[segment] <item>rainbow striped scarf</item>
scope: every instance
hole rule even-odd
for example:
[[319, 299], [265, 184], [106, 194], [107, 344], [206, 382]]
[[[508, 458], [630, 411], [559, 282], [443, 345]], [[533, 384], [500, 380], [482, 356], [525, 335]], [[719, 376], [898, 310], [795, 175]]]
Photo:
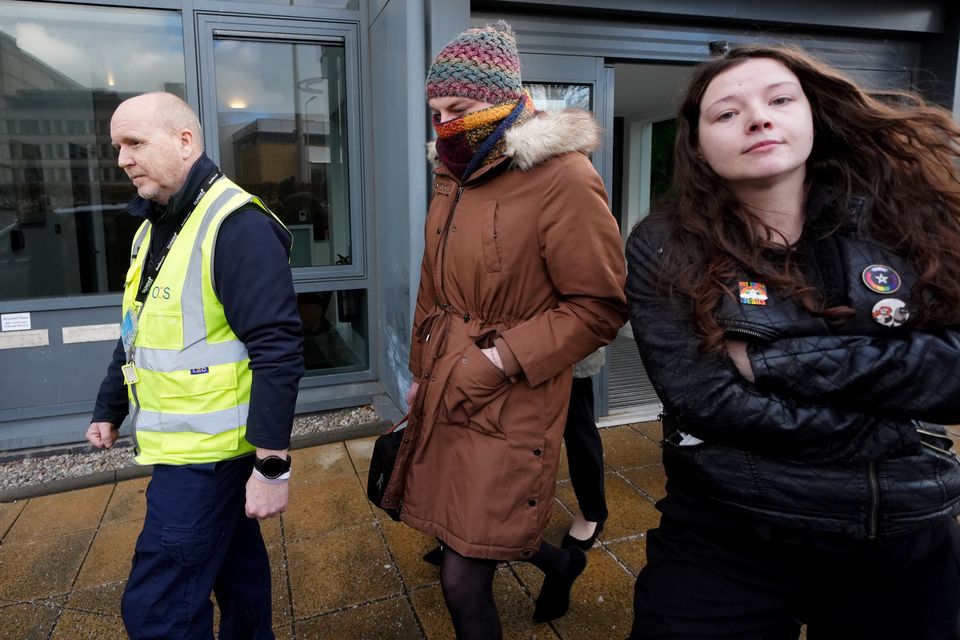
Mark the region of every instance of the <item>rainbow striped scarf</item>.
[[497, 160], [504, 155], [505, 147], [503, 136], [507, 129], [528, 120], [535, 112], [533, 102], [528, 94], [519, 100], [506, 102], [441, 123], [438, 115], [434, 115], [433, 124], [437, 134], [436, 149], [441, 162], [462, 182], [466, 181], [476, 170]]

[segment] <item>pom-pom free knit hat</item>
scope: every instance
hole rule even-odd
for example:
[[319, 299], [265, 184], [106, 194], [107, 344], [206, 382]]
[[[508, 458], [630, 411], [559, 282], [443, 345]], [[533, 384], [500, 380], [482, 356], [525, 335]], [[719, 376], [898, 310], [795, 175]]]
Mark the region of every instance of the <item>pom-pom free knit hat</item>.
[[493, 104], [497, 104], [520, 99], [524, 94], [520, 74], [520, 62], [515, 38], [509, 25], [502, 20], [481, 28], [472, 28], [462, 33], [454, 40], [444, 46], [431, 65], [425, 83], [427, 100], [437, 97], [464, 97]]

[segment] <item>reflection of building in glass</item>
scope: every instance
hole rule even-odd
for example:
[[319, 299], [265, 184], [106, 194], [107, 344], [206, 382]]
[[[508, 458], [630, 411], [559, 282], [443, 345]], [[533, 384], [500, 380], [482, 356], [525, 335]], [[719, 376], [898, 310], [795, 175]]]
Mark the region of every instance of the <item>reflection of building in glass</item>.
[[[329, 132], [329, 121], [303, 118], [299, 122], [293, 120], [260, 118], [236, 131], [232, 136], [235, 170], [238, 180], [244, 182], [278, 182], [292, 175], [306, 180], [316, 165], [330, 163]], [[302, 157], [301, 149], [306, 150], [306, 157]]]
[[326, 241], [329, 236], [329, 218], [328, 169], [331, 159], [329, 133], [330, 121], [304, 118], [299, 120], [260, 118], [234, 132], [231, 136], [235, 179], [253, 193], [258, 193], [287, 225], [294, 225], [304, 223], [312, 224], [312, 240]]
[[[0, 278], [5, 297], [71, 294], [120, 290], [128, 259], [128, 244], [138, 223], [125, 214], [122, 207], [136, 192], [118, 164], [110, 141], [109, 120], [120, 102], [136, 93], [86, 88], [22, 49], [11, 35], [0, 32], [0, 229], [0, 262], [5, 272]], [[165, 86], [166, 90], [183, 95], [184, 85]]]

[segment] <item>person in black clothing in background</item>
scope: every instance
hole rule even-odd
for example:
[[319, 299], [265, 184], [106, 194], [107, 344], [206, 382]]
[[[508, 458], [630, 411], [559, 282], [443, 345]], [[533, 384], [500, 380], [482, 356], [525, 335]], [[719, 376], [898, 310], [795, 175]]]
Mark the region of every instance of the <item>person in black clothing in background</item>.
[[594, 410], [593, 376], [600, 372], [604, 362], [605, 348], [601, 348], [575, 365], [570, 399], [564, 433], [564, 437], [570, 480], [577, 499], [578, 511], [569, 531], [562, 540], [561, 547], [577, 546], [586, 551], [592, 547], [602, 531], [608, 514], [605, 493], [602, 441], [595, 421]]
[[960, 421], [960, 130], [948, 113], [908, 94], [869, 94], [844, 76], [793, 47], [739, 47], [695, 70], [678, 115], [673, 196], [633, 229], [627, 244], [630, 319], [644, 365], [663, 403], [663, 457], [667, 480], [661, 523], [647, 535], [648, 562], [636, 580], [632, 639], [694, 638], [795, 639], [805, 622], [810, 640], [956, 640], [960, 635], [960, 466], [943, 425]]

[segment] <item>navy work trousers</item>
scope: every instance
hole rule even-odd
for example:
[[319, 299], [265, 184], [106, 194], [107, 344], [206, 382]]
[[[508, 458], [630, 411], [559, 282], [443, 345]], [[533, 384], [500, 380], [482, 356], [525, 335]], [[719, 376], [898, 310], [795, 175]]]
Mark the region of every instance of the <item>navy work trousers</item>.
[[146, 493], [147, 507], [144, 527], [137, 541], [130, 575], [122, 600], [122, 618], [132, 640], [161, 639], [213, 639], [213, 606], [209, 595], [214, 592], [221, 614], [219, 639], [272, 639], [270, 567], [258, 521], [245, 516], [245, 485], [251, 473], [254, 456], [215, 463], [178, 466], [156, 465]]
[[594, 400], [592, 378], [573, 378], [567, 418], [563, 437], [566, 448], [570, 478], [580, 510], [586, 520], [601, 523], [605, 522], [608, 514], [605, 496], [602, 441], [594, 418]]

